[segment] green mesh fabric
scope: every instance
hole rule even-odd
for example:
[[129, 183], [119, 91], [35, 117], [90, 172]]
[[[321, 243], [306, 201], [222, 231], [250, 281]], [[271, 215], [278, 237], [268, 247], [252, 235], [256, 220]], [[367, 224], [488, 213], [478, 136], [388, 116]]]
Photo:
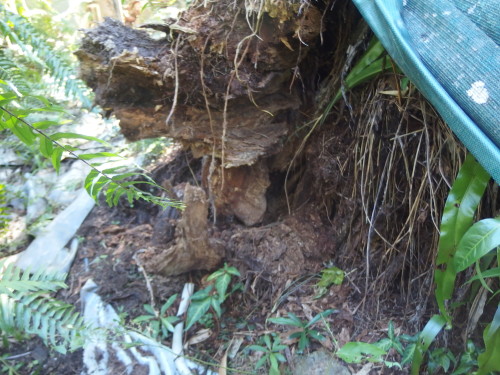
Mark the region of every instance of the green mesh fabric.
[[500, 50], [498, 43], [500, 32], [500, 7], [497, 0], [353, 0], [363, 16], [394, 60], [432, 104], [458, 137], [496, 181], [500, 182]]

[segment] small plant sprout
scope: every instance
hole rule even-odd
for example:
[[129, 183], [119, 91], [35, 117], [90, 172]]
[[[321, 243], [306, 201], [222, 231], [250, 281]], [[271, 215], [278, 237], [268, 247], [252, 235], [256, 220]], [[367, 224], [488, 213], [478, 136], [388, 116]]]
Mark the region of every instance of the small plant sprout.
[[344, 279], [345, 274], [344, 271], [334, 266], [326, 268], [321, 271], [321, 277], [315, 287], [316, 291], [315, 299], [321, 298], [323, 296], [327, 293], [329, 288], [333, 285], [341, 285]]
[[279, 362], [286, 362], [286, 358], [280, 353], [288, 347], [285, 345], [281, 344], [279, 336], [272, 334], [272, 336], [268, 335], [264, 335], [262, 339], [265, 345], [266, 346], [258, 345], [252, 345], [247, 348], [253, 351], [263, 352], [263, 356], [257, 361], [255, 368], [258, 369], [263, 366], [263, 364], [267, 362], [269, 366], [269, 375], [280, 375], [279, 366]]
[[174, 294], [163, 304], [159, 312], [152, 307], [151, 305], [147, 304], [144, 305], [144, 310], [148, 313], [134, 318], [132, 322], [138, 324], [146, 322], [148, 323], [146, 330], [155, 339], [159, 337], [162, 339], [166, 339], [170, 334], [174, 332], [174, 324], [178, 322], [179, 318], [175, 316], [166, 316], [166, 313], [169, 307], [173, 304], [177, 297], [177, 294]]
[[221, 306], [228, 296], [236, 290], [237, 286], [229, 293], [226, 292], [233, 276], [240, 276], [239, 272], [235, 267], [231, 267], [225, 264], [224, 267], [211, 274], [206, 280], [210, 282], [213, 281], [213, 283], [193, 294], [191, 298], [191, 303], [188, 309], [185, 329], [187, 330], [202, 319], [206, 315], [210, 308], [214, 311], [217, 317], [220, 318], [222, 314], [222, 310]]
[[269, 318], [268, 321], [272, 323], [277, 324], [293, 326], [299, 328], [299, 331], [293, 333], [288, 337], [292, 339], [298, 338], [298, 348], [301, 353], [310, 343], [310, 339], [321, 341], [326, 338], [320, 334], [318, 330], [312, 329], [312, 326], [320, 320], [325, 318], [335, 312], [337, 310], [329, 309], [318, 314], [312, 318], [309, 322], [305, 322], [300, 319], [293, 313], [288, 313], [288, 318], [284, 317]]

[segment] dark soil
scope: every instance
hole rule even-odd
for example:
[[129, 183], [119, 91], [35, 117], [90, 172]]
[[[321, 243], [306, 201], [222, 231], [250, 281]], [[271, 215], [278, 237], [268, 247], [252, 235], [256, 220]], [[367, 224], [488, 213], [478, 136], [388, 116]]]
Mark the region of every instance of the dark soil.
[[[336, 249], [335, 230], [314, 208], [306, 206], [291, 215], [281, 215], [282, 219], [257, 227], [247, 227], [230, 218], [218, 221], [212, 228], [211, 236], [224, 245], [226, 262], [241, 271], [241, 288], [231, 296], [225, 304], [222, 319], [208, 321], [206, 327], [197, 324], [187, 334], [186, 340], [195, 336], [200, 329], [208, 327], [211, 333], [208, 339], [189, 348], [190, 355], [215, 364], [219, 363], [230, 341], [243, 338], [241, 348], [256, 343], [259, 336], [271, 330], [279, 332], [284, 344], [295, 344], [296, 340], [289, 339], [292, 327], [268, 325], [266, 319], [277, 314], [284, 316], [291, 312], [306, 320], [327, 309], [335, 309], [336, 313], [327, 318], [330, 332], [322, 343], [313, 342], [308, 350], [322, 346], [330, 350], [354, 339], [372, 341], [383, 337], [383, 331], [387, 326], [387, 319], [383, 318], [372, 322], [373, 315], [362, 308], [362, 296], [351, 274], [341, 286], [332, 286], [323, 297], [316, 299], [319, 271], [331, 260]], [[124, 203], [112, 209], [101, 203], [92, 211], [78, 232], [82, 240], [75, 260], [67, 280], [69, 288], [59, 293], [58, 297], [80, 308], [80, 289], [88, 279], [93, 279], [100, 287], [99, 294], [117, 310], [126, 313], [127, 320], [144, 314], [143, 305], [151, 302], [145, 280], [134, 259], [135, 253], [146, 248], [161, 252], [173, 238], [165, 233], [165, 228], [175, 224], [176, 219], [168, 218], [156, 207], [141, 203], [131, 207]], [[8, 350], [9, 356], [24, 355], [8, 361], [13, 364], [25, 363], [18, 371], [19, 374], [45, 374], [58, 375], [79, 374], [83, 367], [81, 350], [65, 356], [47, 350], [40, 340], [34, 339], [25, 345], [11, 345]], [[175, 190], [186, 181], [195, 184], [201, 164], [184, 151], [178, 150], [153, 172], [157, 181], [169, 181]], [[206, 272], [193, 272], [173, 277], [149, 274], [157, 306], [162, 304], [173, 294], [180, 293], [185, 282], [192, 281], [200, 288], [205, 285]], [[252, 371], [255, 358], [245, 352], [228, 365]], [[400, 310], [395, 308], [396, 300], [387, 300], [383, 310], [392, 312], [390, 317], [398, 326], [403, 317]], [[177, 305], [168, 312], [173, 316]]]

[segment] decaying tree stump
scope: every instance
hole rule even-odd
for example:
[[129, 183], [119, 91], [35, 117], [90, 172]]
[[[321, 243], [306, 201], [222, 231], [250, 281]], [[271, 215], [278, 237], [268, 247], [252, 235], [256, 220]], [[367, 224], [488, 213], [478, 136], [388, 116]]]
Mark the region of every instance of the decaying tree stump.
[[[270, 172], [285, 173], [297, 145], [297, 133], [303, 124], [314, 115], [318, 81], [337, 79], [329, 76], [332, 65], [337, 61], [332, 55], [332, 46], [347, 43], [336, 36], [340, 27], [332, 21], [332, 1], [219, 0], [198, 2], [185, 11], [175, 24], [149, 27], [165, 30], [165, 35], [155, 39], [143, 30], [134, 30], [110, 18], [96, 28], [86, 31], [80, 48], [76, 53], [81, 65], [81, 76], [94, 91], [96, 103], [119, 118], [122, 132], [130, 140], [163, 136], [171, 137], [191, 149], [195, 157], [204, 157], [203, 182], [215, 215], [233, 215], [246, 225], [254, 225], [262, 221], [267, 208], [266, 192], [270, 184]], [[345, 2], [341, 9], [355, 14], [351, 5]], [[351, 25], [347, 23], [344, 27], [348, 36]], [[340, 20], [344, 15], [338, 14], [335, 19]], [[328, 13], [330, 29], [326, 27]]]
[[139, 255], [141, 258], [141, 263], [151, 272], [169, 275], [176, 275], [193, 270], [210, 270], [216, 267], [220, 262], [224, 254], [216, 242], [210, 240], [208, 236], [208, 203], [206, 195], [203, 189], [187, 184], [184, 190], [184, 200], [186, 207], [176, 228], [175, 244], [158, 254], [148, 250]]

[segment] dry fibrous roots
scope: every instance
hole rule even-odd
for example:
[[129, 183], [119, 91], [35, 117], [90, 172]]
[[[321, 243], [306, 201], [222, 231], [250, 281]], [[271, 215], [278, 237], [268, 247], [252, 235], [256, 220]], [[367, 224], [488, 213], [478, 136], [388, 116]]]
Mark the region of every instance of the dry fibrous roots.
[[[270, 222], [295, 210], [292, 228], [297, 218], [310, 221], [318, 234], [309, 238], [300, 258], [306, 269], [307, 259], [313, 259], [318, 269], [322, 260], [332, 259], [343, 268], [357, 268], [350, 277], [363, 302], [366, 295], [382, 299], [387, 288], [399, 291], [410, 307], [416, 300], [424, 301], [431, 290], [432, 274], [431, 269], [440, 215], [449, 186], [464, 154], [461, 147], [427, 102], [413, 89], [404, 95], [392, 96], [379, 92], [396, 88], [400, 75], [388, 73], [347, 95], [348, 103], [338, 105], [322, 126], [315, 130], [304, 146], [302, 140], [335, 92], [353, 59], [347, 57], [348, 46], [357, 46], [361, 55], [371, 36], [350, 1], [329, 1], [214, 0], [195, 2], [176, 22], [165, 28], [165, 37], [154, 39], [144, 29], [134, 30], [108, 18], [100, 27], [86, 31], [78, 54], [81, 64], [81, 76], [95, 91], [97, 104], [117, 115], [123, 133], [130, 140], [162, 136], [172, 137], [203, 159], [202, 180], [208, 199], [213, 215], [234, 216], [247, 226]], [[264, 252], [267, 245], [262, 233], [271, 238], [274, 230], [270, 227], [258, 234]], [[188, 238], [177, 239], [177, 247], [184, 249], [192, 248]], [[246, 238], [234, 237], [231, 243], [235, 246], [249, 243]], [[300, 247], [301, 239], [293, 237], [286, 245]], [[283, 198], [283, 188], [288, 192], [288, 205]], [[170, 247], [169, 258], [176, 258]], [[267, 267], [264, 259], [258, 267]], [[194, 263], [183, 268], [198, 267]], [[204, 238], [207, 250], [210, 241]]]

